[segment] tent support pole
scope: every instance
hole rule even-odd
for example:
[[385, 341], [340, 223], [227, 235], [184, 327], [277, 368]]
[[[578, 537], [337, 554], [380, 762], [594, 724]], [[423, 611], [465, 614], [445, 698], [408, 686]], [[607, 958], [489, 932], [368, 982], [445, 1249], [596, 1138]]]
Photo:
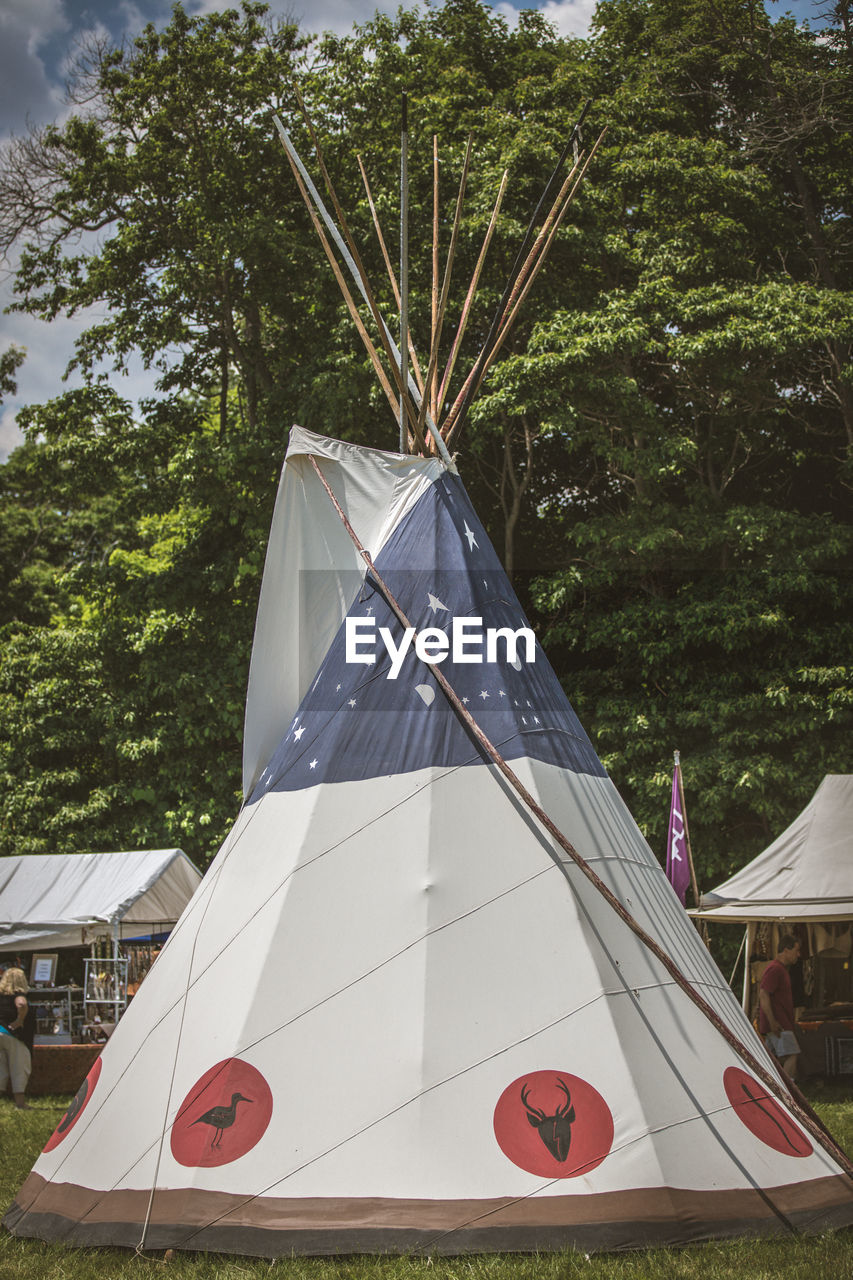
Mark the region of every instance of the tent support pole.
[[734, 982], [738, 965], [744, 952], [747, 934], [745, 933], [740, 945], [733, 968], [729, 981], [729, 985], [732, 986]]
[[747, 1017], [749, 1017], [749, 1009], [751, 977], [750, 969], [756, 925], [749, 921], [746, 926], [745, 940], [744, 973], [742, 995], [742, 1006]]
[[[790, 1109], [819, 1145], [853, 1180], [853, 1165], [847, 1155], [807, 1113], [792, 1095], [786, 1091], [778, 1078], [774, 1078], [729, 1028], [713, 1008], [695, 988], [656, 941], [627, 910], [540, 806], [474, 719], [437, 666], [431, 665], [431, 673], [459, 717], [538, 821], [634, 934], [656, 958], [676, 984], [713, 1025], [733, 1050], [770, 1091]], [[313, 455], [308, 453], [308, 458], [345, 528], [373, 578], [401, 625], [411, 629], [412, 624], [375, 567], [372, 558], [358, 538]]]

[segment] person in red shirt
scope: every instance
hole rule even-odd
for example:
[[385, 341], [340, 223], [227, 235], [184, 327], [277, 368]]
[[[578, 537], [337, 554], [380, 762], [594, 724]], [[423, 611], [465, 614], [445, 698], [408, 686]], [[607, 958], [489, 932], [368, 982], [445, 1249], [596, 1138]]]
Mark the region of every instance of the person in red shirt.
[[791, 1078], [795, 1078], [800, 1047], [796, 1037], [791, 979], [788, 971], [800, 956], [800, 944], [793, 935], [787, 934], [780, 937], [776, 958], [768, 964], [761, 978], [759, 993], [759, 1031], [765, 1038], [765, 1043]]

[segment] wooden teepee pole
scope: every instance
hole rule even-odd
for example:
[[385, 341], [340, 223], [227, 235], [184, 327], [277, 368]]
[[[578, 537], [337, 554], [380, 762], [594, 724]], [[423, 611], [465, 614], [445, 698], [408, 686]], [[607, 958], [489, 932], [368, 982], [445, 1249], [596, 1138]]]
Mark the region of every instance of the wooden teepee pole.
[[607, 131], [605, 126], [576, 177], [577, 165], [572, 169], [563, 190], [573, 182], [564, 200], [562, 191], [555, 202], [543, 231], [516, 277], [496, 332], [475, 365], [442, 425], [442, 433], [449, 444], [460, 434], [467, 410], [507, 338], [533, 284], [547, 257], [563, 219]]
[[[275, 114], [273, 119], [283, 146], [292, 165], [296, 167], [316, 209], [322, 218], [353, 279], [366, 302], [367, 296], [359, 270], [322, 200], [293, 143], [279, 116]], [[386, 352], [390, 349], [390, 364], [397, 381], [399, 374], [399, 352], [387, 326], [378, 311], [375, 312]], [[426, 421], [439, 455], [446, 466], [453, 468], [452, 459], [431, 415], [427, 414]], [[416, 406], [420, 406], [421, 398], [413, 378], [409, 379], [409, 392]], [[408, 406], [407, 410], [410, 426], [417, 432], [417, 417]], [[397, 413], [396, 401], [394, 406], [395, 420]], [[426, 447], [418, 440], [419, 447]]]
[[[430, 357], [436, 345], [436, 333], [438, 322], [439, 298], [439, 185], [440, 173], [437, 135], [433, 135], [433, 211], [432, 234], [432, 270], [430, 348]], [[425, 382], [425, 398], [429, 403], [429, 407], [435, 421], [437, 421], [433, 399], [433, 390], [428, 373]]]
[[450, 242], [443, 281], [436, 312], [433, 318], [432, 339], [429, 364], [425, 381], [425, 393], [419, 416], [419, 425], [422, 426], [428, 399], [433, 408], [433, 415], [435, 419], [437, 402], [436, 381], [436, 373], [442, 332], [447, 305], [465, 192], [470, 165], [473, 137], [469, 134], [458, 193]]
[[454, 422], [458, 421], [457, 434], [461, 429], [475, 391], [482, 380], [479, 372], [489, 357], [492, 345], [498, 333], [518, 272], [525, 260], [531, 239], [542, 208], [547, 200], [565, 161], [580, 135], [581, 127], [591, 103], [587, 100], [577, 121], [574, 126], [532, 214], [486, 339], [477, 361], [448, 417], [450, 424], [445, 423], [444, 432], [446, 436]]
[[296, 183], [308, 211], [313, 226], [323, 248], [357, 331], [365, 347], [383, 391], [393, 412], [396, 414], [398, 406], [396, 398], [378, 353], [369, 335], [314, 207], [300, 173], [289, 152], [286, 151]]
[[[399, 310], [401, 304], [401, 293], [382, 230], [369, 181], [361, 155], [357, 154], [356, 158], [358, 163], [376, 234], [387, 272], [396, 304]], [[423, 395], [423, 378], [419, 361], [412, 337], [410, 327], [408, 333], [408, 350], [412, 363], [412, 367], [419, 391]]]
[[[409, 255], [408, 232], [408, 204], [409, 200], [407, 95], [403, 92], [401, 106], [400, 190], [400, 398], [399, 425], [399, 449], [401, 453], [408, 452], [408, 436], [405, 407], [405, 389], [408, 385], [408, 366], [407, 357], [409, 317]], [[423, 421], [423, 417], [419, 416], [416, 438], [423, 439]], [[422, 412], [427, 400], [425, 393], [422, 404]]]
[[490, 220], [462, 309], [459, 322], [445, 370], [441, 382], [437, 400], [435, 420], [439, 421], [449, 385], [455, 366], [462, 340], [468, 324], [475, 295], [484, 263], [493, 236], [508, 180], [508, 171], [504, 170]]
[[313, 145], [324, 183], [337, 217], [346, 247], [348, 264], [352, 262], [357, 283], [377, 328], [386, 359], [390, 366], [400, 394], [400, 412], [409, 419], [420, 448], [424, 448], [422, 433], [418, 440], [417, 415], [411, 400], [407, 383], [403, 379], [401, 371], [405, 360], [395, 348], [389, 332], [376, 303], [369, 280], [327, 167], [322, 148], [298, 87], [294, 85], [294, 92]]

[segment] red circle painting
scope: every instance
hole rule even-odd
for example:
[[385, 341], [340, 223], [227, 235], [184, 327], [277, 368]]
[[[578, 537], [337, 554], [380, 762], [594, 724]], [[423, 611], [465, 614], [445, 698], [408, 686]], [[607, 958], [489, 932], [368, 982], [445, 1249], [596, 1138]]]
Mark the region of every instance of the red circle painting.
[[219, 1062], [208, 1070], [189, 1091], [180, 1107], [171, 1130], [171, 1149], [176, 1162], [189, 1167], [214, 1167], [229, 1163], [243, 1156], [255, 1146], [264, 1134], [271, 1118], [273, 1105], [272, 1094], [267, 1082], [257, 1069], [239, 1058], [231, 1058]]
[[550, 1178], [566, 1178], [580, 1176], [596, 1168], [605, 1158], [611, 1149], [614, 1133], [613, 1117], [607, 1104], [594, 1087], [583, 1079], [564, 1071], [538, 1070], [519, 1077], [501, 1093], [494, 1114], [494, 1132], [501, 1150], [514, 1163], [529, 1173]]
[[81, 1085], [62, 1119], [44, 1147], [44, 1152], [49, 1152], [59, 1145], [75, 1125], [88, 1104], [96, 1085], [101, 1072], [102, 1063], [99, 1056], [94, 1062], [86, 1078]]
[[741, 1068], [731, 1066], [724, 1071], [723, 1081], [726, 1094], [740, 1120], [757, 1138], [778, 1152], [795, 1157], [806, 1157], [814, 1151], [811, 1142], [779, 1104], [757, 1080]]

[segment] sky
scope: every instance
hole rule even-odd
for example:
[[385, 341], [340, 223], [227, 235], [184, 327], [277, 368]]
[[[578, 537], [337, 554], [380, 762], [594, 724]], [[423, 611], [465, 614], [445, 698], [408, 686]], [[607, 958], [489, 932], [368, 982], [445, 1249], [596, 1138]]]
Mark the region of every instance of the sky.
[[[172, 0], [0, 0], [0, 146], [12, 136], [23, 136], [30, 124], [42, 125], [66, 116], [65, 81], [80, 42], [93, 33], [119, 41], [137, 34], [149, 21], [160, 27], [168, 24]], [[56, 320], [49, 325], [26, 316], [1, 314], [11, 298], [11, 262], [0, 262], [0, 352], [13, 343], [26, 349], [27, 359], [18, 374], [18, 395], [0, 408], [0, 463], [22, 438], [14, 420], [21, 406], [51, 399], [72, 383], [62, 383], [62, 373], [72, 352], [74, 339], [84, 326], [83, 320]], [[400, 0], [270, 0], [272, 15], [300, 20], [305, 30], [345, 33], [378, 11], [394, 13]], [[540, 8], [562, 36], [583, 35], [588, 31], [596, 0], [524, 0], [523, 7]], [[152, 378], [139, 367], [122, 380], [121, 392], [131, 400], [151, 392]], [[815, 12], [815, 0], [766, 0], [773, 14], [788, 10], [805, 19]], [[189, 13], [200, 14], [237, 6], [215, 0], [184, 0]], [[519, 7], [508, 0], [496, 0], [492, 7], [513, 24]]]

